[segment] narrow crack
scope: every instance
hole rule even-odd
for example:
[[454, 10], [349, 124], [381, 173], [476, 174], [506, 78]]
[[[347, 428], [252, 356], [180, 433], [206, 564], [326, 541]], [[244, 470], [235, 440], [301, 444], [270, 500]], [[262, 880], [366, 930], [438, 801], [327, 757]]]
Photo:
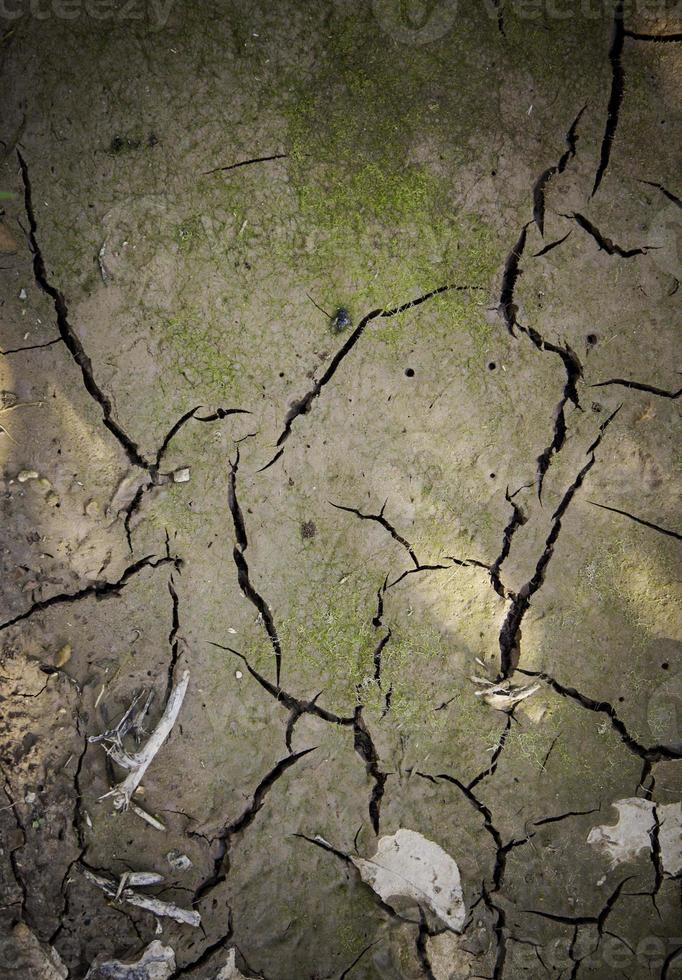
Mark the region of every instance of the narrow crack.
[[354, 727], [354, 716], [340, 716], [319, 706], [317, 702], [319, 694], [309, 701], [302, 700], [287, 692], [277, 685], [273, 684], [252, 667], [247, 658], [241, 653], [235, 649], [212, 642], [211, 645], [237, 656], [244, 664], [249, 673], [266, 692], [290, 712], [290, 717], [287, 729], [287, 748], [291, 751], [291, 739], [294, 723], [304, 714], [311, 714], [328, 723], [344, 727]]
[[374, 783], [369, 804], [369, 815], [376, 836], [380, 831], [380, 810], [388, 774], [381, 770], [379, 764], [379, 757], [370, 733], [362, 716], [362, 704], [355, 707], [353, 723], [354, 739], [354, 747], [357, 754], [361, 757], [365, 764], [367, 773]]
[[519, 491], [510, 496], [508, 487], [505, 492], [505, 499], [512, 505], [512, 517], [504, 529], [502, 547], [499, 554], [489, 569], [490, 581], [495, 592], [504, 600], [507, 596], [507, 592], [501, 580], [501, 566], [510, 554], [512, 540], [517, 530], [527, 523], [527, 518], [521, 507], [514, 502], [514, 498]]
[[670, 968], [674, 962], [682, 953], [682, 946], [680, 946], [671, 951], [665, 959], [661, 967], [660, 980], [668, 980]]
[[384, 515], [387, 504], [386, 500], [378, 514], [368, 514], [362, 513], [359, 509], [351, 507], [333, 503], [329, 501], [330, 505], [338, 510], [353, 514], [362, 520], [366, 520], [375, 522], [388, 531], [392, 538], [398, 542], [407, 552], [415, 567], [419, 568], [420, 564], [412, 547], [408, 541], [400, 534]]
[[596, 243], [599, 249], [604, 251], [610, 256], [617, 256], [623, 258], [631, 258], [640, 255], [645, 255], [650, 251], [659, 246], [646, 246], [630, 248], [624, 248], [607, 237], [587, 218], [579, 212], [571, 212], [563, 215], [565, 217], [575, 221]]
[[598, 934], [601, 940], [606, 922], [616, 903], [624, 886], [628, 881], [633, 880], [634, 876], [628, 876], [619, 883], [611, 894], [606, 900], [605, 904], [597, 915], [567, 915], [556, 913], [550, 913], [543, 910], [523, 909], [524, 913], [534, 915], [557, 923], [574, 926], [593, 925], [597, 927]]
[[28, 610], [0, 624], [1, 631], [29, 618], [36, 613], [57, 605], [77, 602], [83, 599], [91, 597], [102, 599], [112, 595], [118, 595], [121, 589], [125, 587], [133, 577], [146, 568], [154, 569], [171, 563], [177, 568], [181, 567], [182, 561], [179, 557], [167, 555], [162, 557], [148, 556], [142, 558], [127, 567], [119, 579], [113, 582], [105, 581], [98, 581], [74, 593], [62, 593], [51, 596], [46, 599], [36, 601]]
[[386, 577], [382, 586], [377, 591], [377, 610], [372, 620], [372, 624], [374, 628], [378, 628], [384, 623], [382, 623], [384, 611], [384, 594], [386, 590], [388, 581], [388, 577]]
[[682, 200], [659, 183], [640, 179], [639, 182], [658, 189], [665, 197], [682, 209]]
[[373, 948], [380, 940], [376, 940], [364, 947], [347, 968], [346, 967], [339, 976], [338, 980], [346, 980], [354, 969], [369, 950]]
[[682, 387], [676, 390], [672, 390], [662, 389], [648, 384], [635, 381], [629, 379], [615, 378], [590, 385], [590, 387], [600, 387], [614, 385], [642, 391], [662, 397], [669, 398], [675, 400], [682, 395]]
[[508, 678], [518, 664], [520, 653], [521, 626], [532, 599], [542, 586], [562, 527], [562, 520], [573, 499], [596, 460], [595, 454], [607, 429], [620, 409], [620, 405], [599, 427], [599, 433], [586, 452], [588, 459], [564, 494], [552, 517], [551, 529], [546, 539], [543, 551], [537, 563], [533, 576], [522, 587], [518, 593], [509, 593], [511, 603], [504, 619], [499, 636], [500, 660], [500, 680]]
[[536, 671], [518, 668], [519, 672], [527, 676], [537, 677], [543, 680], [558, 694], [575, 702], [588, 710], [606, 715], [609, 719], [612, 727], [618, 734], [625, 745], [632, 753], [651, 763], [666, 760], [673, 760], [682, 759], [682, 746], [675, 748], [664, 745], [657, 745], [650, 747], [645, 747], [630, 734], [625, 724], [618, 714], [615, 708], [607, 701], [597, 701], [583, 694], [574, 688], [560, 683], [551, 675], [543, 671]]
[[592, 501], [587, 502], [594, 506], [623, 516], [643, 526], [656, 531], [664, 535], [674, 538], [678, 540], [682, 540], [682, 534], [678, 532], [668, 529], [639, 517], [628, 512], [614, 507], [605, 505]]
[[45, 263], [37, 238], [37, 224], [33, 205], [32, 188], [27, 163], [18, 149], [17, 153], [24, 189], [24, 205], [29, 227], [29, 242], [33, 257], [33, 270], [37, 286], [53, 300], [60, 336], [71, 356], [81, 371], [84, 385], [88, 393], [101, 409], [105, 427], [111, 432], [123, 449], [131, 464], [146, 470], [150, 469], [150, 464], [141, 453], [137, 445], [113, 417], [112, 403], [99, 386], [95, 379], [91, 362], [80, 339], [70, 323], [68, 309], [64, 295], [49, 281]]
[[415, 943], [416, 955], [426, 980], [436, 980], [428, 954], [427, 942], [430, 934], [424, 913], [420, 906], [420, 921]]
[[568, 811], [564, 813], [534, 821], [532, 825], [538, 827], [562, 821], [575, 816], [589, 815], [600, 811], [600, 806], [583, 811]]
[[334, 856], [345, 864], [363, 886], [367, 887], [372, 898], [378, 907], [397, 923], [415, 925], [414, 921], [403, 917], [390, 905], [385, 902], [376, 891], [364, 882], [358, 869], [348, 854], [335, 847], [320, 836], [312, 837], [300, 832], [291, 836], [305, 841]]
[[541, 945], [530, 940], [520, 938], [510, 933], [508, 937], [508, 941], [523, 945], [530, 946], [534, 951], [536, 957], [547, 974], [551, 974], [549, 968], [542, 958], [539, 951], [543, 948]]
[[146, 483], [140, 485], [124, 512], [124, 528], [129, 549], [133, 553], [131, 522], [134, 516], [138, 512], [145, 494], [155, 487], [171, 481], [172, 475], [168, 473], [160, 474], [160, 467], [173, 439], [186, 423], [192, 420], [204, 423], [210, 423], [237, 414], [251, 414], [248, 410], [219, 408], [209, 416], [197, 416], [196, 412], [203, 406], [199, 405], [185, 412], [170, 428], [161, 443], [156, 453], [155, 460], [149, 467], [151, 479]]
[[506, 744], [513, 721], [512, 713], [510, 710], [507, 714], [505, 727], [501, 733], [499, 741], [493, 752], [490, 765], [471, 780], [467, 786], [468, 791], [472, 791], [481, 782], [490, 776], [494, 775], [497, 769], [500, 757]]
[[153, 480], [139, 486], [130, 502], [125, 509], [124, 514], [124, 531], [128, 547], [131, 554], [133, 553], [132, 530], [131, 522], [134, 516], [140, 508], [145, 493], [151, 489], [155, 484]]
[[281, 671], [281, 645], [270, 607], [251, 583], [249, 567], [244, 554], [248, 546], [248, 542], [244, 519], [237, 497], [236, 482], [239, 463], [239, 449], [234, 463], [230, 462], [230, 473], [228, 485], [228, 503], [233, 522], [236, 541], [233, 551], [233, 558], [237, 571], [238, 584], [242, 592], [257, 610], [273, 649], [276, 668], [276, 683], [279, 688]]
[[252, 414], [249, 410], [238, 408], [224, 408], [220, 407], [214, 412], [206, 416], [197, 416], [196, 413], [203, 407], [199, 405], [184, 413], [171, 427], [168, 431], [157, 451], [153, 469], [157, 474], [173, 439], [186, 423], [192, 420], [202, 423], [212, 423], [235, 415]]
[[288, 155], [284, 153], [279, 153], [271, 155], [247, 159], [233, 164], [212, 169], [203, 173], [203, 175], [211, 175], [217, 173], [231, 171], [242, 167], [264, 162], [279, 160], [288, 158]]
[[463, 567], [480, 566], [487, 569], [487, 566], [473, 560], [463, 560], [444, 556], [452, 563], [448, 565], [440, 564], [424, 564], [404, 571], [393, 580], [386, 584], [386, 590], [392, 589], [410, 575], [426, 572], [448, 570], [454, 567]]
[[625, 76], [622, 61], [625, 33], [623, 15], [623, 0], [618, 0], [615, 4], [610, 46], [608, 56], [611, 68], [611, 85], [607, 109], [607, 115], [604, 133], [601, 146], [599, 162], [591, 195], [595, 196], [609, 165], [613, 143], [615, 138], [624, 92]]
[[577, 133], [577, 128], [580, 120], [587, 107], [586, 103], [579, 111], [566, 134], [565, 140], [567, 147], [557, 164], [546, 169], [537, 180], [533, 189], [533, 218], [540, 233], [544, 238], [545, 202], [545, 189], [549, 181], [556, 175], [564, 172], [569, 162], [576, 155]]
[[472, 791], [471, 785], [467, 786], [455, 777], [445, 774], [434, 776], [412, 769], [418, 777], [437, 784], [441, 779], [457, 787], [474, 809], [482, 816], [484, 829], [492, 838], [496, 851], [495, 863], [492, 874], [493, 887], [490, 893], [483, 883], [482, 899], [495, 920], [494, 929], [497, 945], [496, 957], [493, 973], [493, 980], [502, 980], [506, 963], [508, 934], [505, 910], [493, 901], [492, 896], [500, 891], [504, 881], [507, 856], [512, 849], [525, 844], [532, 834], [521, 840], [511, 840], [503, 845], [501, 834], [494, 824], [491, 811]]
[[643, 763], [639, 781], [636, 791], [642, 790], [644, 799], [652, 801], [656, 784], [656, 780], [653, 771], [653, 763], [646, 758]]
[[536, 483], [539, 501], [541, 500], [544, 480], [554, 456], [558, 454], [565, 444], [567, 435], [566, 408], [569, 403], [580, 409], [577, 382], [582, 376], [582, 365], [576, 354], [568, 345], [561, 347], [545, 340], [532, 328], [523, 328], [538, 349], [556, 353], [562, 360], [566, 373], [566, 379], [560, 400], [555, 410], [552, 440], [537, 458], [536, 471]]
[[[229, 869], [229, 857], [233, 837], [247, 829], [260, 811], [270, 790], [286, 771], [301, 759], [314, 751], [316, 747], [312, 747], [286, 757], [278, 762], [259, 783], [249, 803], [238, 818], [223, 827], [219, 833], [210, 839], [215, 851], [212, 873], [199, 884], [195, 890], [192, 904], [195, 905], [226, 879]], [[191, 832], [189, 836], [199, 836]]]
[[232, 910], [228, 908], [227, 917], [227, 929], [217, 940], [207, 945], [198, 956], [181, 967], [177, 969], [169, 976], [168, 980], [180, 980], [181, 977], [185, 977], [189, 974], [210, 963], [215, 954], [224, 950], [228, 943], [232, 940], [234, 933]]
[[659, 43], [682, 42], [682, 33], [661, 34], [643, 33], [632, 31], [625, 28], [624, 35], [629, 38], [642, 41], [646, 41]]
[[164, 704], [168, 702], [175, 680], [175, 671], [180, 653], [178, 634], [180, 628], [179, 607], [179, 599], [175, 586], [172, 573], [168, 582], [168, 589], [172, 603], [171, 628], [168, 637], [171, 654], [167, 671], [167, 679], [166, 688], [164, 696]]
[[282, 456], [284, 444], [290, 436], [294, 422], [301, 416], [309, 412], [314, 402], [320, 395], [325, 386], [329, 383], [344, 360], [358, 342], [368, 325], [374, 320], [380, 318], [390, 318], [422, 304], [432, 298], [448, 291], [465, 291], [480, 288], [447, 284], [430, 291], [397, 307], [389, 309], [376, 309], [365, 315], [333, 357], [319, 379], [314, 381], [309, 391], [292, 404], [285, 418], [283, 429], [276, 442], [278, 450], [268, 463], [261, 468], [261, 472], [267, 470]]
[[379, 641], [376, 646], [373, 654], [374, 674], [374, 678], [381, 687], [382, 654], [384, 649], [391, 638], [392, 634], [390, 628], [383, 637]]
[[61, 336], [59, 337], [44, 343], [37, 344], [4, 350], [0, 350], [0, 356], [6, 356], [25, 351], [31, 351], [46, 348], [62, 342]]
[[664, 875], [663, 860], [660, 839], [660, 831], [661, 827], [657, 804], [654, 804], [652, 809], [653, 825], [650, 831], [651, 847], [651, 857], [654, 873], [654, 884], [651, 896], [654, 907], [658, 913], [657, 898], [664, 881]]
[[518, 309], [514, 301], [514, 294], [517, 281], [521, 273], [519, 266], [526, 244], [528, 223], [522, 229], [516, 242], [505, 261], [500, 292], [500, 298], [498, 308], [498, 312], [502, 318], [510, 334], [514, 335], [514, 330]]
[[547, 244], [537, 252], [532, 254], [532, 258], [542, 257], [565, 242], [572, 233], [570, 230], [566, 235]]
[[496, 11], [498, 32], [504, 37], [506, 38], [506, 34], [504, 24], [504, 7], [506, 0], [491, 0]]

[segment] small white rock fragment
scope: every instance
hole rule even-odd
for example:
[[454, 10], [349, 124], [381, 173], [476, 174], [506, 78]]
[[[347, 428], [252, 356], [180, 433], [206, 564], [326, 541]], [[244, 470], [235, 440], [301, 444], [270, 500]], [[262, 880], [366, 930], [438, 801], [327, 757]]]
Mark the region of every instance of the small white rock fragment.
[[34, 470], [21, 470], [17, 476], [18, 482], [22, 483], [39, 478], [39, 473]]
[[147, 947], [140, 958], [136, 961], [127, 963], [119, 960], [109, 960], [94, 964], [86, 975], [86, 980], [133, 980], [166, 980], [175, 972], [176, 966], [175, 954], [171, 946], [164, 946], [159, 940], [154, 940]]
[[242, 679], [243, 675], [242, 671], [238, 670], [236, 670], [235, 673], [235, 678], [238, 680]]
[[176, 850], [174, 850], [167, 853], [166, 856], [168, 862], [172, 869], [178, 872], [183, 872], [189, 870], [192, 866], [192, 861], [187, 855]]
[[215, 980], [250, 980], [246, 977], [237, 969], [235, 959], [235, 949], [233, 948], [227, 952], [227, 961], [215, 977]]
[[375, 856], [368, 860], [349, 855], [351, 861], [358, 869], [363, 880], [389, 905], [394, 903], [396, 899], [407, 899], [421, 908], [425, 906], [432, 911], [439, 921], [455, 932], [461, 932], [465, 921], [466, 913], [459, 869], [455, 861], [437, 844], [410, 830], [400, 829], [393, 835], [380, 838]]
[[641, 853], [652, 851], [652, 834], [658, 821], [658, 839], [663, 873], [675, 878], [682, 870], [682, 803], [659, 804], [640, 798], [626, 798], [612, 803], [619, 815], [616, 824], [594, 826], [588, 835], [587, 842], [605, 853], [609, 859], [610, 869], [626, 862], [635, 860]]
[[27, 300], [27, 293], [26, 289], [22, 287], [20, 290], [19, 295], [19, 299], [23, 301]]
[[131, 887], [145, 887], [154, 886], [162, 883], [164, 879], [162, 875], [156, 872], [129, 872], [122, 876], [122, 881], [125, 876], [125, 885]]
[[72, 653], [72, 648], [70, 643], [65, 643], [60, 648], [55, 655], [54, 662], [54, 666], [59, 669], [63, 668], [67, 664], [71, 657]]
[[182, 483], [190, 481], [190, 467], [185, 467], [177, 470], [173, 472], [173, 479], [175, 483]]

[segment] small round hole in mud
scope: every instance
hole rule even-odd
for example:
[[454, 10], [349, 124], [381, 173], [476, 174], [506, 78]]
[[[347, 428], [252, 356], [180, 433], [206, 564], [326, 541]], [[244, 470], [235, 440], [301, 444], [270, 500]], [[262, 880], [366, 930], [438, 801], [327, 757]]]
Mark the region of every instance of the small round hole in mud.
[[663, 662], [661, 665], [661, 669], [666, 670], [670, 669], [669, 668], [669, 663], [667, 662]]
[[414, 369], [410, 368], [406, 368], [404, 372], [404, 373], [406, 377], [410, 378], [414, 377], [415, 373]]
[[591, 347], [595, 345], [598, 341], [598, 336], [594, 333], [589, 333], [586, 338], [587, 345]]
[[495, 362], [491, 361], [492, 362], [489, 362], [487, 366], [489, 371], [495, 371], [497, 366]]
[[490, 479], [495, 479], [496, 477], [496, 473], [492, 472], [491, 474], [490, 472]]

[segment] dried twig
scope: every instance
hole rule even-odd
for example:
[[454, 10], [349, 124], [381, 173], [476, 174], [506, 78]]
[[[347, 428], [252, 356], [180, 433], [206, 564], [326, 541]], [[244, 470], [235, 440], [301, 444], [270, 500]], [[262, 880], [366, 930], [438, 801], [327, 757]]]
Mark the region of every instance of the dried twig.
[[[110, 751], [111, 757], [122, 767], [130, 770], [127, 777], [99, 799], [104, 799], [113, 795], [115, 810], [126, 810], [130, 805], [132, 797], [143, 778], [148, 767], [170, 733], [178, 717], [189, 683], [189, 671], [185, 670], [180, 680], [172, 690], [162, 716], [144, 747], [137, 753], [128, 754], [120, 743], [119, 728], [102, 736], [95, 736], [95, 739], [111, 740], [112, 744]], [[124, 717], [124, 722], [128, 724], [135, 701]], [[143, 713], [146, 713], [146, 707], [142, 707]]]
[[475, 684], [482, 685], [482, 689], [475, 692], [475, 696], [481, 698], [489, 705], [497, 710], [507, 711], [514, 707], [517, 703], [529, 697], [538, 691], [541, 685], [536, 683], [531, 685], [519, 686], [512, 685], [507, 679], [496, 684], [484, 678], [474, 676], [470, 678]]
[[166, 827], [160, 820], [146, 811], [135, 803], [131, 803], [130, 810], [154, 828], [161, 831], [165, 831]]
[[122, 901], [150, 912], [157, 916], [171, 918], [178, 922], [197, 927], [201, 924], [201, 918], [198, 912], [184, 909], [151, 896], [139, 894], [130, 887], [126, 887], [126, 880], [129, 884], [136, 880], [141, 884], [156, 884], [161, 876], [150, 873], [141, 872], [124, 874], [118, 884], [112, 880], [97, 874], [79, 864], [79, 869], [85, 878], [102, 890], [112, 901]]

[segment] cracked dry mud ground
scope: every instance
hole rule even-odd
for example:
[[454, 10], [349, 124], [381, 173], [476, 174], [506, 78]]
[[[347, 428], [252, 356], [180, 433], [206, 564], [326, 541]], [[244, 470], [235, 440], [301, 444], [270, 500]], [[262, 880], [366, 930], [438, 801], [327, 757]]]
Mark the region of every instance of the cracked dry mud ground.
[[[172, 5], [164, 22], [152, 4], [135, 20], [116, 2], [109, 19], [22, 16], [2, 23], [2, 190], [7, 192], [0, 263], [2, 515], [0, 914], [5, 935], [20, 920], [59, 951], [72, 978], [83, 977], [96, 956], [134, 957], [156, 936], [153, 915], [108, 899], [78, 872], [161, 871], [160, 898], [201, 912], [201, 930], [164, 920], [162, 937], [177, 953], [176, 977], [214, 978], [230, 945], [243, 972], [269, 978], [682, 977], [680, 871], [663, 866], [660, 815], [682, 790], [679, 467], [680, 129], [682, 22], [677, 4], [602, 6], [559, 18], [515, 5], [470, 5], [439, 32], [398, 18], [399, 3], [299, 2]], [[468, 919], [462, 937], [377, 900], [343, 855], [373, 855], [378, 837], [409, 827], [441, 845], [460, 866]], [[192, 676], [178, 723], [146, 774], [139, 802], [166, 825], [162, 832], [100, 798], [121, 774], [89, 738], [113, 726], [139, 690], [153, 690], [151, 724], [184, 669]], [[614, 802], [637, 797], [653, 805], [648, 844], [615, 865], [586, 839], [595, 826], [617, 824]], [[472, 675], [541, 686], [509, 714], [477, 699]], [[324, 312], [347, 307], [353, 325], [335, 334]], [[192, 869], [176, 874], [165, 857], [173, 849], [189, 855]], [[4, 944], [3, 976], [26, 976]], [[189, 466], [187, 483], [168, 476]]]

